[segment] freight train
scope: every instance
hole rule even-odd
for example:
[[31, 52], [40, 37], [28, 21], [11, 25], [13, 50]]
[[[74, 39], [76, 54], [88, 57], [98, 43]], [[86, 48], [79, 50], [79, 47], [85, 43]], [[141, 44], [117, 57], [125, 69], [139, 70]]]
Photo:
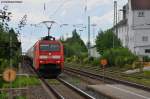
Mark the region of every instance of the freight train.
[[49, 36], [47, 36], [43, 38], [35, 43], [34, 46], [33, 46], [27, 51], [26, 55], [30, 60], [32, 63], [33, 68], [39, 73], [40, 73], [41, 76], [48, 77], [56, 77], [63, 71], [64, 67], [64, 50], [63, 45], [60, 41], [56, 40], [54, 39], [56, 38]]

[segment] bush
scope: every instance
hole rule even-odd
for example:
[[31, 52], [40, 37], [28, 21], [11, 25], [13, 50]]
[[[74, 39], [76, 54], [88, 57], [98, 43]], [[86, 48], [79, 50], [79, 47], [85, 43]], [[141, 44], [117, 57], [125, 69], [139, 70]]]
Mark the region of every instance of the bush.
[[141, 63], [139, 62], [134, 62], [132, 65], [132, 69], [140, 68], [141, 67]]
[[149, 56], [145, 56], [144, 58], [143, 56], [143, 61], [146, 62], [150, 62], [150, 57]]
[[92, 63], [93, 66], [99, 66], [100, 64], [100, 59], [94, 59]]
[[120, 67], [124, 65], [125, 64], [124, 57], [122, 56], [118, 56], [117, 58], [116, 56], [115, 63], [116, 66], [120, 66]]
[[9, 67], [9, 61], [5, 59], [1, 59], [0, 64], [1, 62], [0, 67], [0, 72], [3, 72], [5, 68]]
[[144, 75], [148, 77], [150, 77], [150, 71], [144, 71]]
[[112, 49], [105, 51], [101, 58], [103, 58], [107, 59], [110, 66], [121, 66], [121, 67], [128, 64], [132, 64], [136, 59], [137, 61], [137, 56], [136, 56], [130, 52], [127, 48], [115, 48], [117, 49]]
[[83, 59], [83, 63], [85, 63], [85, 64], [89, 63], [89, 58], [87, 57]]
[[65, 61], [67, 62], [71, 62], [71, 58], [66, 58]]

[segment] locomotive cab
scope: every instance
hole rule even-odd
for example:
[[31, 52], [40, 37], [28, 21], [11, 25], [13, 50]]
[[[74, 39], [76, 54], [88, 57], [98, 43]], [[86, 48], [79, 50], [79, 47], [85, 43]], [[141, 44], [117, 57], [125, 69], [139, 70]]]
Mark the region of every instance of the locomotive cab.
[[63, 59], [62, 46], [59, 42], [53, 41], [48, 42], [46, 41], [41, 41], [39, 44], [39, 66], [40, 66], [39, 70], [42, 74], [43, 71], [45, 74], [50, 74], [59, 75], [61, 73], [63, 66]]
[[41, 74], [41, 76], [48, 77], [57, 77], [62, 71], [64, 67], [64, 53], [63, 46], [61, 42], [56, 40], [53, 37], [49, 36], [50, 37], [45, 37], [40, 40], [31, 48], [29, 50], [27, 55], [30, 56], [33, 62], [33, 66], [35, 70]]

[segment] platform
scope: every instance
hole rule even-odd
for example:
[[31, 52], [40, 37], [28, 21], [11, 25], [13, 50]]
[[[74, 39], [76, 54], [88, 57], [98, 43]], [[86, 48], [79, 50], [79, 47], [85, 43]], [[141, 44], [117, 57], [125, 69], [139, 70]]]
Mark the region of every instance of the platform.
[[105, 84], [103, 85], [89, 85], [88, 88], [89, 89], [99, 93], [113, 99], [150, 99], [150, 92], [145, 91], [140, 89], [138, 89], [131, 87], [119, 84]]

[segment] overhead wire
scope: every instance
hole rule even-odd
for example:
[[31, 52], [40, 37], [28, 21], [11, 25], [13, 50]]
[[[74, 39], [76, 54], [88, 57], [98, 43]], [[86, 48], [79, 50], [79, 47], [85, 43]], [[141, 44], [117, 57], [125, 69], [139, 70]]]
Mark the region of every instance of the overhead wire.
[[51, 18], [56, 15], [57, 12], [64, 6], [66, 2], [68, 2], [68, 0], [67, 1], [65, 0], [57, 7], [58, 8], [54, 11], [55, 12], [51, 14], [50, 17]]

